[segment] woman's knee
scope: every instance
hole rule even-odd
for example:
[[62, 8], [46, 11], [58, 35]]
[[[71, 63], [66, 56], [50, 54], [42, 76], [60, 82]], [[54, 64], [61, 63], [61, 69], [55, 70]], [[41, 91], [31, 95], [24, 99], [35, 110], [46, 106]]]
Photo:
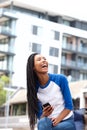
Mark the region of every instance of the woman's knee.
[[38, 122], [38, 126], [37, 124], [38, 128], [38, 130], [42, 130], [40, 129], [44, 130], [44, 127], [45, 129], [47, 124], [46, 121], [46, 117], [43, 117], [45, 118], [41, 118]]
[[65, 121], [61, 122], [56, 126], [52, 129], [54, 130], [76, 130], [75, 125], [72, 121]]
[[38, 129], [39, 130], [46, 130], [50, 125], [51, 127], [51, 123], [50, 119], [46, 118], [48, 117], [43, 117], [45, 118], [42, 118], [39, 120], [37, 125]]

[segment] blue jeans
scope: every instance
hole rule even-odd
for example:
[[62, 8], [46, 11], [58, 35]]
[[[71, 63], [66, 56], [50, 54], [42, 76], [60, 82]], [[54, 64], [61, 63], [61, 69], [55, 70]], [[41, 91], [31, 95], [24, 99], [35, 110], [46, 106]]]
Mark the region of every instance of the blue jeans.
[[51, 119], [50, 119], [46, 117], [42, 118], [39, 120], [37, 125], [38, 129], [39, 130], [76, 130], [74, 121], [73, 117], [70, 117], [69, 119], [62, 121], [56, 126], [52, 126], [52, 122]]

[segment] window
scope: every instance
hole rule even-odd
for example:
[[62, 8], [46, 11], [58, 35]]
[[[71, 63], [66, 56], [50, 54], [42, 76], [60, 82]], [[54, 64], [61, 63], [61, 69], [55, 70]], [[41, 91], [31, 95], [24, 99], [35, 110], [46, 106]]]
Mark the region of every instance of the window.
[[0, 39], [0, 43], [6, 44], [4, 43], [9, 43], [9, 39], [7, 38], [5, 39]]
[[26, 104], [24, 103], [22, 104], [14, 104], [13, 106], [13, 110], [12, 115], [26, 115]]
[[47, 70], [51, 73], [56, 73], [57, 75], [58, 71], [58, 66], [57, 65], [49, 64], [49, 69]]
[[41, 52], [41, 45], [36, 43], [32, 43], [32, 52], [42, 53]]
[[55, 40], [59, 40], [59, 35], [60, 33], [56, 31], [54, 33], [54, 38]]
[[59, 53], [59, 49], [58, 48], [50, 47], [49, 54], [51, 56], [53, 56], [58, 57]]
[[42, 33], [42, 28], [38, 26], [34, 25], [32, 27], [32, 34], [34, 35], [38, 35], [39, 37]]
[[60, 33], [57, 31], [52, 30], [51, 33], [51, 35], [50, 35], [52, 39], [57, 40], [59, 40]]
[[70, 26], [70, 21], [66, 20], [63, 20], [63, 24], [69, 26]]
[[1, 22], [0, 24], [4, 26], [9, 26], [10, 25], [10, 21], [4, 21], [6, 22]]
[[38, 27], [34, 25], [32, 31], [33, 34], [36, 35], [37, 35], [38, 28], [36, 28]]
[[0, 56], [0, 69], [6, 69], [7, 67], [6, 57], [3, 55], [4, 56]]
[[9, 40], [10, 39], [5, 38], [7, 39], [1, 39], [0, 42], [0, 50], [3, 51], [8, 51], [8, 48], [9, 44], [8, 46]]

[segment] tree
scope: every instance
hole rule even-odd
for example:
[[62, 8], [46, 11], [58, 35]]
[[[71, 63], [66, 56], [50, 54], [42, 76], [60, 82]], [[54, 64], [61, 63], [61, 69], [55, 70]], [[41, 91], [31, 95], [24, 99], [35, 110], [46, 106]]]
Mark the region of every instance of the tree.
[[6, 98], [7, 91], [4, 89], [4, 86], [7, 86], [9, 84], [10, 80], [10, 78], [8, 76], [4, 75], [3, 74], [0, 78], [0, 107], [4, 102], [5, 104]]

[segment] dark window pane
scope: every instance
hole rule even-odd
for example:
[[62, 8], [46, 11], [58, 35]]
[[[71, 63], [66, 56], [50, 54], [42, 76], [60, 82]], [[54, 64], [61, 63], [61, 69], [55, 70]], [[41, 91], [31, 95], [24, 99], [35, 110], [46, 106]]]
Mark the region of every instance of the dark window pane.
[[58, 66], [57, 65], [49, 64], [49, 72], [52, 73], [58, 73]]
[[49, 54], [51, 56], [53, 56], [58, 57], [59, 53], [59, 49], [58, 48], [50, 47]]
[[55, 34], [54, 38], [55, 40], [59, 40], [60, 33], [56, 31], [55, 30]]
[[41, 53], [41, 45], [36, 43], [32, 43], [32, 51], [35, 52]]
[[38, 27], [34, 25], [33, 28], [32, 33], [35, 35], [37, 35], [38, 28], [36, 28]]

